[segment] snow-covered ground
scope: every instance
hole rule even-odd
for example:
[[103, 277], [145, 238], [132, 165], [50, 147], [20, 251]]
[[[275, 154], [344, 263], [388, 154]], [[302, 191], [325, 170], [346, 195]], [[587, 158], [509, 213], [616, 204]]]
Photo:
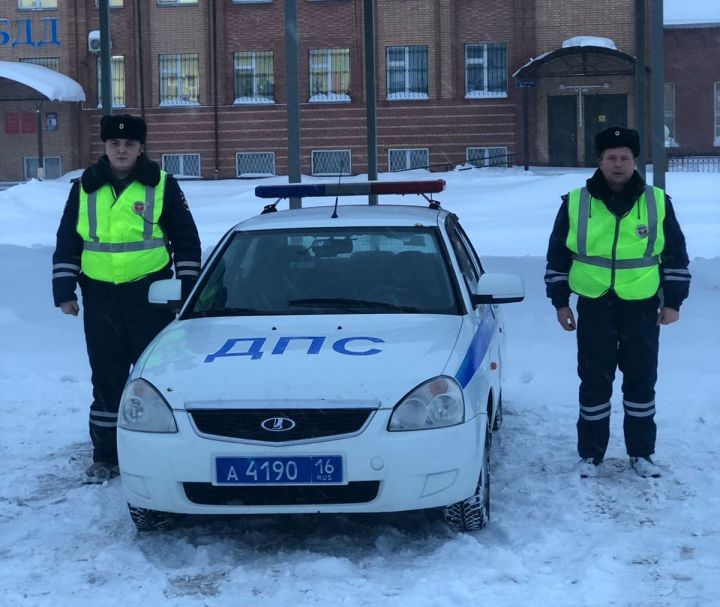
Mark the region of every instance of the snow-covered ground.
[[[166, 533], [138, 536], [130, 520], [118, 479], [103, 486], [84, 486], [78, 482], [91, 454], [86, 427], [91, 388], [80, 319], [62, 315], [51, 305], [50, 274], [54, 235], [69, 187], [68, 179], [23, 184], [0, 193], [0, 274], [3, 284], [0, 317], [0, 607], [137, 606], [221, 607], [367, 605], [532, 607], [537, 606], [710, 607], [720, 598], [720, 365], [717, 349], [720, 338], [720, 174], [670, 173], [666, 180], [693, 259], [691, 296], [682, 309], [680, 323], [662, 328], [660, 377], [657, 388], [658, 460], [665, 475], [659, 479], [640, 479], [627, 468], [622, 438], [620, 397], [616, 389], [607, 475], [581, 481], [575, 473], [577, 400], [574, 335], [562, 331], [544, 294], [543, 276], [546, 242], [562, 193], [581, 184], [591, 171], [584, 169], [542, 170], [482, 169], [431, 175], [448, 180], [447, 191], [438, 198], [458, 214], [489, 269], [522, 274], [528, 294], [524, 303], [507, 306], [508, 346], [505, 423], [492, 445], [492, 521], [482, 533], [452, 534], [437, 517], [421, 513], [358, 517], [306, 516], [205, 520]], [[260, 211], [264, 203], [253, 198], [254, 181], [183, 182], [207, 252], [229, 226]], [[401, 179], [428, 177], [428, 173], [400, 174]], [[262, 184], [285, 182], [277, 177]]]

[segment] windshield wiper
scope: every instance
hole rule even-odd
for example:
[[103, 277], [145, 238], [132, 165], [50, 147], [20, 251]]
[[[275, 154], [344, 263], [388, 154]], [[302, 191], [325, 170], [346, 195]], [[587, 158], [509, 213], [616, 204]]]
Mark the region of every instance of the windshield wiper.
[[388, 310], [400, 312], [417, 313], [421, 311], [419, 308], [412, 306], [405, 306], [379, 301], [348, 298], [306, 298], [287, 301], [287, 306], [312, 306], [333, 307], [357, 309], [365, 309], [363, 310], [375, 309]]
[[233, 307], [227, 307], [223, 308], [211, 309], [207, 310], [193, 311], [188, 317], [193, 318], [220, 317], [229, 316], [244, 316], [267, 315], [272, 315], [278, 313], [265, 310], [260, 310], [251, 308]]

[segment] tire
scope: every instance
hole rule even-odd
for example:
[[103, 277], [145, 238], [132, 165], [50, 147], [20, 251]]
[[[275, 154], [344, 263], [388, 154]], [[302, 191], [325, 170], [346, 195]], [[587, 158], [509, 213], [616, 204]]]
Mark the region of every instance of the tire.
[[171, 529], [175, 526], [177, 517], [171, 513], [142, 508], [128, 504], [130, 516], [138, 531], [140, 532], [163, 531]]
[[501, 427], [503, 420], [503, 407], [502, 394], [501, 392], [498, 401], [497, 409], [495, 415], [492, 428], [493, 432], [498, 431]]
[[490, 480], [489, 473], [490, 451], [490, 432], [486, 436], [484, 457], [477, 488], [472, 496], [462, 501], [451, 505], [444, 508], [444, 518], [448, 527], [454, 531], [463, 532], [480, 530], [488, 524], [490, 517]]

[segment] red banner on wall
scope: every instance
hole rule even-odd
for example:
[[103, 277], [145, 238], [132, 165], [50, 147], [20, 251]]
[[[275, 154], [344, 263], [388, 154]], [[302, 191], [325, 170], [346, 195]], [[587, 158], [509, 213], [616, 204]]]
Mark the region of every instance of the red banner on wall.
[[33, 112], [22, 112], [22, 133], [25, 134], [36, 133], [36, 114]]
[[6, 112], [5, 115], [5, 134], [18, 134], [20, 131], [20, 113], [16, 112]]

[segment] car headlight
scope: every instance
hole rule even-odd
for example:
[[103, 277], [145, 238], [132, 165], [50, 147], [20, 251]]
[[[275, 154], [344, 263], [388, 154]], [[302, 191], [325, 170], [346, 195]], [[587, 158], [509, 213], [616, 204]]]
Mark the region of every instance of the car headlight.
[[388, 431], [423, 430], [451, 426], [463, 423], [465, 410], [463, 394], [458, 384], [453, 378], [445, 376], [439, 376], [422, 384], [409, 393], [395, 408], [388, 424]]
[[165, 400], [151, 384], [142, 379], [137, 379], [128, 383], [123, 392], [119, 409], [118, 424], [121, 429], [143, 432], [172, 433], [177, 432], [177, 427], [171, 409]]

